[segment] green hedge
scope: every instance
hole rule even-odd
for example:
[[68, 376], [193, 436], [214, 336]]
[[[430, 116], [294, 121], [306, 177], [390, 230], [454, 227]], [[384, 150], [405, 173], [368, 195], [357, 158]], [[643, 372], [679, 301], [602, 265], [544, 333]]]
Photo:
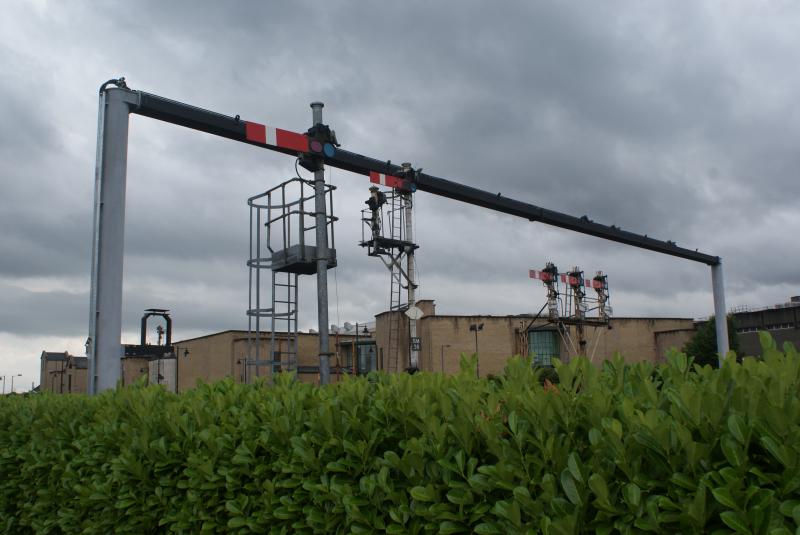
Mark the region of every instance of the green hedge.
[[273, 386], [246, 386], [225, 381], [176, 396], [158, 387], [127, 388], [97, 396], [6, 396], [0, 402], [0, 529], [8, 533], [302, 532], [313, 533], [468, 533], [683, 532], [792, 533], [800, 521], [800, 358], [792, 346], [779, 352], [768, 338], [764, 360], [728, 361], [722, 369], [694, 368], [684, 354], [672, 354], [667, 365], [605, 363], [600, 369], [581, 359], [557, 366], [561, 384], [541, 386], [528, 361], [513, 358], [503, 376], [491, 381], [476, 380], [468, 369], [455, 378], [434, 374], [373, 375], [321, 389], [282, 378]]

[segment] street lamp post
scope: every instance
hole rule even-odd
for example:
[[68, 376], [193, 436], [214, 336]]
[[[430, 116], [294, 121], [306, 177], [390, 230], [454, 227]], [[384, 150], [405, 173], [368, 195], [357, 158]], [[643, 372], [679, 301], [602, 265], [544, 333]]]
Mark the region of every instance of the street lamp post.
[[441, 345], [441, 370], [443, 374], [444, 372], [444, 348], [447, 347], [451, 347], [451, 345], [449, 344], [445, 344]]
[[480, 377], [479, 370], [478, 342], [478, 332], [482, 331], [485, 323], [476, 324], [471, 324], [469, 330], [475, 332], [475, 343], [476, 365], [476, 375], [478, 378]]
[[2, 389], [2, 393], [4, 396], [5, 392], [5, 384], [6, 376], [4, 375], [2, 376], [0, 376], [2, 379], [3, 384]]
[[11, 377], [11, 392], [13, 395], [14, 391], [14, 381], [15, 377], [21, 377], [22, 375], [20, 372], [19, 374], [13, 375]]

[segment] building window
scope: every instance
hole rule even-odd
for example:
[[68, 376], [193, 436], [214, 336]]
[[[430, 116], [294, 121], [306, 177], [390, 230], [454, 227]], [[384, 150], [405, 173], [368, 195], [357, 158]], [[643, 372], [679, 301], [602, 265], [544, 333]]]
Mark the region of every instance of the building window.
[[358, 344], [358, 373], [364, 374], [377, 370], [377, 362], [374, 343], [367, 344]]
[[[282, 356], [282, 352], [278, 350], [272, 352], [272, 371], [273, 375], [280, 373], [282, 370], [282, 361], [281, 363]], [[159, 382], [160, 384], [160, 379]]]
[[341, 345], [340, 350], [344, 361], [343, 366], [346, 368], [351, 368], [353, 364], [353, 346], [348, 344], [349, 345]]
[[766, 325], [766, 329], [768, 330], [772, 330], [791, 329], [794, 327], [792, 323], [775, 323], [777, 324]]
[[339, 347], [339, 354], [341, 358], [342, 366], [356, 374], [365, 374], [377, 369], [378, 360], [376, 356], [376, 346], [374, 340], [365, 340], [357, 342], [352, 341], [341, 343]]
[[558, 334], [556, 330], [533, 330], [528, 332], [528, 352], [533, 358], [534, 365], [541, 366], [552, 366], [552, 358], [559, 358], [560, 352]]

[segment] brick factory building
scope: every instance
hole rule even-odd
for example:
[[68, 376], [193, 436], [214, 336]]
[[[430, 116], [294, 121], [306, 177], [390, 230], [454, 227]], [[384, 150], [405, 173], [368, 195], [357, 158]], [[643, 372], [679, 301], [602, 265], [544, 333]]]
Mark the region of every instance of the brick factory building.
[[[566, 327], [566, 333], [543, 318], [536, 318], [532, 315], [484, 316], [436, 315], [434, 301], [427, 300], [416, 303], [425, 315], [416, 322], [419, 339], [419, 368], [423, 371], [454, 373], [459, 370], [461, 354], [478, 354], [480, 376], [502, 373], [507, 359], [513, 355], [534, 355], [534, 360], [541, 365], [549, 365], [552, 358], [566, 360], [578, 354], [586, 354], [596, 363], [611, 358], [618, 351], [628, 362], [642, 361], [663, 362], [666, 351], [673, 347], [681, 348], [694, 332], [693, 318], [612, 318], [606, 326], [585, 326], [586, 351], [581, 351], [575, 341], [574, 326]], [[409, 347], [407, 320], [402, 312], [385, 312], [376, 316], [376, 341], [377, 369], [385, 369], [389, 360], [387, 356], [391, 320], [401, 320], [399, 347]], [[408, 367], [408, 352], [402, 352], [397, 368], [402, 370]]]
[[41, 355], [40, 380], [39, 391], [63, 394], [72, 393], [87, 393], [88, 361], [86, 357], [71, 355], [67, 352], [51, 352], [43, 351]]
[[[228, 330], [199, 337], [178, 341], [173, 344], [174, 353], [162, 359], [150, 359], [135, 357], [122, 357], [123, 384], [129, 385], [145, 375], [149, 375], [148, 382], [164, 384], [170, 391], [184, 391], [194, 387], [198, 381], [211, 382], [230, 376], [237, 382], [245, 382], [245, 363], [248, 355], [250, 339], [247, 331]], [[297, 369], [298, 379], [305, 382], [318, 382], [318, 336], [314, 333], [298, 332]], [[331, 339], [337, 350], [331, 364], [333, 380], [345, 373], [352, 373], [351, 347], [358, 343], [361, 347], [370, 337], [334, 334]], [[276, 353], [285, 355], [288, 337], [284, 334], [279, 334]], [[273, 373], [272, 366], [258, 366], [259, 376], [268, 378]], [[261, 340], [261, 352], [266, 355], [269, 350], [270, 340]], [[155, 367], [161, 371], [157, 376], [151, 370]], [[250, 377], [257, 376], [253, 370]]]
[[[417, 322], [420, 346], [419, 370], [424, 371], [454, 373], [459, 369], [461, 355], [475, 353], [475, 331], [470, 331], [470, 325], [483, 324], [482, 330], [477, 334], [480, 376], [501, 373], [508, 358], [513, 355], [536, 353], [538, 363], [547, 365], [554, 356], [566, 360], [579, 352], [570, 343], [570, 332], [562, 332], [542, 319], [534, 321], [532, 315], [494, 316], [475, 316], [436, 315], [434, 301], [427, 300], [416, 303], [425, 315]], [[149, 363], [173, 374], [173, 378], [161, 376], [159, 381], [169, 389], [182, 391], [194, 387], [198, 380], [209, 382], [229, 377], [238, 382], [245, 381], [243, 363], [247, 359], [249, 339], [247, 331], [229, 330], [173, 343], [174, 353], [159, 364], [158, 359]], [[596, 363], [609, 358], [619, 351], [628, 362], [643, 360], [660, 362], [669, 348], [682, 346], [694, 332], [693, 320], [689, 318], [613, 318], [608, 326], [586, 328], [587, 351]], [[406, 316], [401, 312], [383, 312], [375, 317], [375, 327], [364, 333], [332, 334], [331, 378], [333, 382], [350, 373], [362, 374], [377, 370], [392, 372], [407, 369], [409, 341]], [[297, 372], [300, 381], [318, 383], [318, 336], [312, 332], [298, 333]], [[394, 366], [389, 366], [389, 325], [393, 317], [399, 317], [404, 334], [399, 338], [400, 357]], [[148, 363], [134, 357], [123, 358], [123, 382], [129, 384], [148, 373]], [[261, 375], [269, 377], [273, 371], [270, 366], [260, 366]], [[287, 338], [283, 334], [277, 352], [281, 354]], [[264, 339], [261, 350], [266, 352], [269, 341]]]
[[[437, 315], [434, 300], [421, 300], [416, 305], [424, 314], [417, 322], [420, 371], [454, 373], [458, 371], [462, 354], [471, 355], [477, 351], [480, 376], [502, 373], [506, 361], [511, 355], [532, 354], [537, 364], [548, 365], [554, 357], [566, 360], [580, 353], [599, 363], [619, 352], [627, 362], [644, 361], [663, 362], [669, 348], [681, 349], [694, 333], [697, 322], [689, 318], [611, 318], [606, 326], [590, 325], [584, 328], [586, 343], [582, 352], [575, 342], [575, 326], [559, 327], [533, 315]], [[198, 381], [211, 382], [227, 377], [244, 382], [243, 362], [248, 354], [248, 331], [229, 330], [173, 343], [174, 352], [160, 358], [129, 356], [121, 360], [123, 384], [127, 385], [146, 375], [149, 384], [163, 384], [170, 390], [184, 391], [195, 386]], [[378, 313], [371, 328], [364, 330], [364, 326], [332, 334], [331, 379], [336, 381], [346, 374], [362, 374], [377, 370], [392, 372], [406, 370], [409, 366], [408, 317], [402, 311]], [[757, 331], [769, 331], [780, 348], [785, 341], [800, 346], [800, 297], [793, 297], [789, 302], [759, 309], [738, 309], [733, 314], [743, 355], [761, 355]], [[87, 357], [44, 351], [41, 357], [40, 390], [58, 393], [86, 393]], [[298, 334], [297, 369], [299, 381], [318, 383], [318, 338], [315, 332], [302, 332]], [[398, 358], [391, 366], [389, 357], [391, 321], [399, 325]], [[281, 335], [277, 346], [279, 355], [284, 353], [287, 336]], [[270, 376], [273, 368], [261, 365], [260, 375]], [[269, 340], [263, 340], [262, 351], [268, 352]]]

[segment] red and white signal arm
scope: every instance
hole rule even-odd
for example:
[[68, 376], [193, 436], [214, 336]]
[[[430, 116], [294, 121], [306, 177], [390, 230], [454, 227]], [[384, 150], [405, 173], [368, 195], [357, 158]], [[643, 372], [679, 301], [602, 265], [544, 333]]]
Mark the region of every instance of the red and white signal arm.
[[571, 286], [584, 286], [590, 288], [599, 289], [603, 287], [602, 283], [593, 279], [584, 279], [582, 285], [579, 278], [571, 276], [564, 274], [560, 274], [561, 281]]
[[556, 280], [554, 276], [549, 272], [533, 270], [529, 270], [529, 278], [540, 280], [544, 282], [555, 282]]
[[309, 140], [306, 135], [261, 124], [252, 122], [245, 122], [245, 133], [247, 141], [296, 151], [302, 153], [309, 151]]
[[[555, 277], [549, 272], [533, 270], [529, 270], [529, 278], [540, 280], [546, 283], [556, 281]], [[559, 277], [561, 281], [571, 286], [577, 286], [581, 285], [579, 279], [565, 274], [560, 274]], [[599, 289], [603, 288], [603, 282], [592, 279], [584, 279], [582, 286], [589, 288]]]
[[406, 189], [406, 181], [398, 177], [393, 176], [375, 172], [371, 170], [370, 175], [370, 182], [375, 184], [379, 184], [388, 187], [402, 189]]

